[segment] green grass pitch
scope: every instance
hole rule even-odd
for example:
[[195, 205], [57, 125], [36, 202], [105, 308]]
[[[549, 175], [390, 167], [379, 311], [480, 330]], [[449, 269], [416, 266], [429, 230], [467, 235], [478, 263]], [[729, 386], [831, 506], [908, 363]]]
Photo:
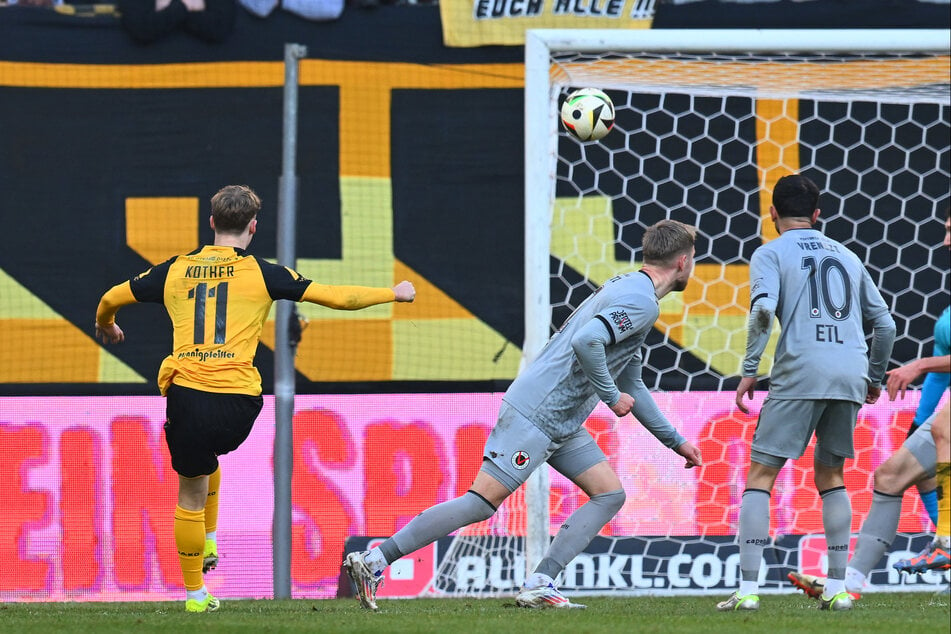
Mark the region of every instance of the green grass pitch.
[[949, 633], [951, 626], [948, 597], [923, 593], [867, 593], [851, 612], [820, 612], [815, 601], [798, 594], [763, 595], [759, 612], [717, 613], [715, 605], [720, 596], [638, 597], [588, 597], [576, 599], [587, 604], [588, 610], [532, 611], [516, 608], [513, 599], [443, 599], [379, 600], [380, 610], [374, 614], [361, 609], [355, 600], [223, 600], [220, 612], [186, 615], [183, 602], [86, 603], [0, 603], [0, 631], [22, 633], [87, 632], [99, 634], [136, 632], [209, 633], [306, 632], [333, 633], [400, 633], [523, 634], [533, 632], [579, 634], [642, 632], [670, 634], [693, 632], [766, 632], [770, 634], [840, 632], [907, 634]]

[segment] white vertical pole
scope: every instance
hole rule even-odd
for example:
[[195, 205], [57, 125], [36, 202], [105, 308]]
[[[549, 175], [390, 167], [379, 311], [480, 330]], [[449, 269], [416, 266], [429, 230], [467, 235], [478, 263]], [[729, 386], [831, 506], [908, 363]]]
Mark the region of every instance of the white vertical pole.
[[[293, 440], [292, 427], [294, 410], [296, 342], [290, 336], [292, 320], [296, 312], [292, 303], [282, 299], [277, 304], [275, 330], [275, 406], [274, 483], [275, 492], [272, 537], [273, 573], [273, 592], [275, 600], [291, 598], [291, 576], [292, 510], [291, 485], [293, 466]], [[298, 97], [298, 61], [307, 55], [306, 47], [296, 44], [285, 44], [285, 81], [284, 85], [282, 173], [279, 182], [279, 194], [277, 218], [277, 254], [279, 263], [292, 268], [296, 266], [296, 234], [297, 182], [296, 168]]]
[[[525, 252], [524, 257], [525, 335], [521, 364], [522, 368], [536, 356], [548, 340], [551, 325], [549, 266], [551, 214], [554, 193], [552, 116], [550, 102], [549, 71], [549, 52], [546, 44], [529, 30], [526, 34], [525, 53], [525, 94], [524, 98], [525, 142]], [[543, 557], [550, 539], [549, 488], [549, 466], [543, 465], [533, 472], [526, 484], [527, 535], [525, 548], [527, 573], [531, 573]]]

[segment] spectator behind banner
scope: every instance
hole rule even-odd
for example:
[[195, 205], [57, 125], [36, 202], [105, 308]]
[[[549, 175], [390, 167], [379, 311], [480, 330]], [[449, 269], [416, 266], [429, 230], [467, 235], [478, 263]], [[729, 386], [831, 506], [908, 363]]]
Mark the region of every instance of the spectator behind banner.
[[344, 10], [345, 0], [238, 0], [243, 7], [257, 17], [264, 18], [270, 15], [280, 3], [282, 9], [302, 18], [315, 21], [330, 21], [338, 19]]
[[23, 6], [45, 8], [54, 8], [57, 6], [62, 4], [62, 0], [0, 0], [0, 7], [12, 6], [16, 5]]
[[121, 15], [120, 21], [124, 29], [138, 42], [145, 44], [151, 43], [180, 29], [210, 43], [222, 42], [230, 36], [234, 28], [236, 11], [235, 0], [118, 0], [117, 7]]

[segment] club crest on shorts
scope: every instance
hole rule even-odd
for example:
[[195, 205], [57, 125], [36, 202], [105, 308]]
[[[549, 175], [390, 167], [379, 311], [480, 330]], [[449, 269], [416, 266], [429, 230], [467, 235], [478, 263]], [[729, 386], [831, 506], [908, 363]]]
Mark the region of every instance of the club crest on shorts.
[[516, 469], [521, 470], [525, 469], [529, 464], [530, 458], [528, 453], [520, 450], [515, 452], [512, 457], [511, 461], [513, 465]]

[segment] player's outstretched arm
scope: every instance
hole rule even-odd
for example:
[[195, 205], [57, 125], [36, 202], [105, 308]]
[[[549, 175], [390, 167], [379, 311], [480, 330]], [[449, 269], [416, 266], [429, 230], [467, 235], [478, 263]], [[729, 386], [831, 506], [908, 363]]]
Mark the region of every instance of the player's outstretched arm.
[[339, 310], [356, 310], [380, 304], [391, 302], [412, 302], [415, 298], [415, 289], [412, 283], [407, 281], [402, 281], [391, 288], [339, 285], [326, 285], [310, 282], [300, 300]]
[[899, 393], [904, 398], [907, 387], [922, 374], [929, 372], [949, 372], [951, 368], [951, 354], [938, 357], [927, 357], [916, 360], [887, 372], [887, 380], [886, 387], [890, 400], [894, 400]]

